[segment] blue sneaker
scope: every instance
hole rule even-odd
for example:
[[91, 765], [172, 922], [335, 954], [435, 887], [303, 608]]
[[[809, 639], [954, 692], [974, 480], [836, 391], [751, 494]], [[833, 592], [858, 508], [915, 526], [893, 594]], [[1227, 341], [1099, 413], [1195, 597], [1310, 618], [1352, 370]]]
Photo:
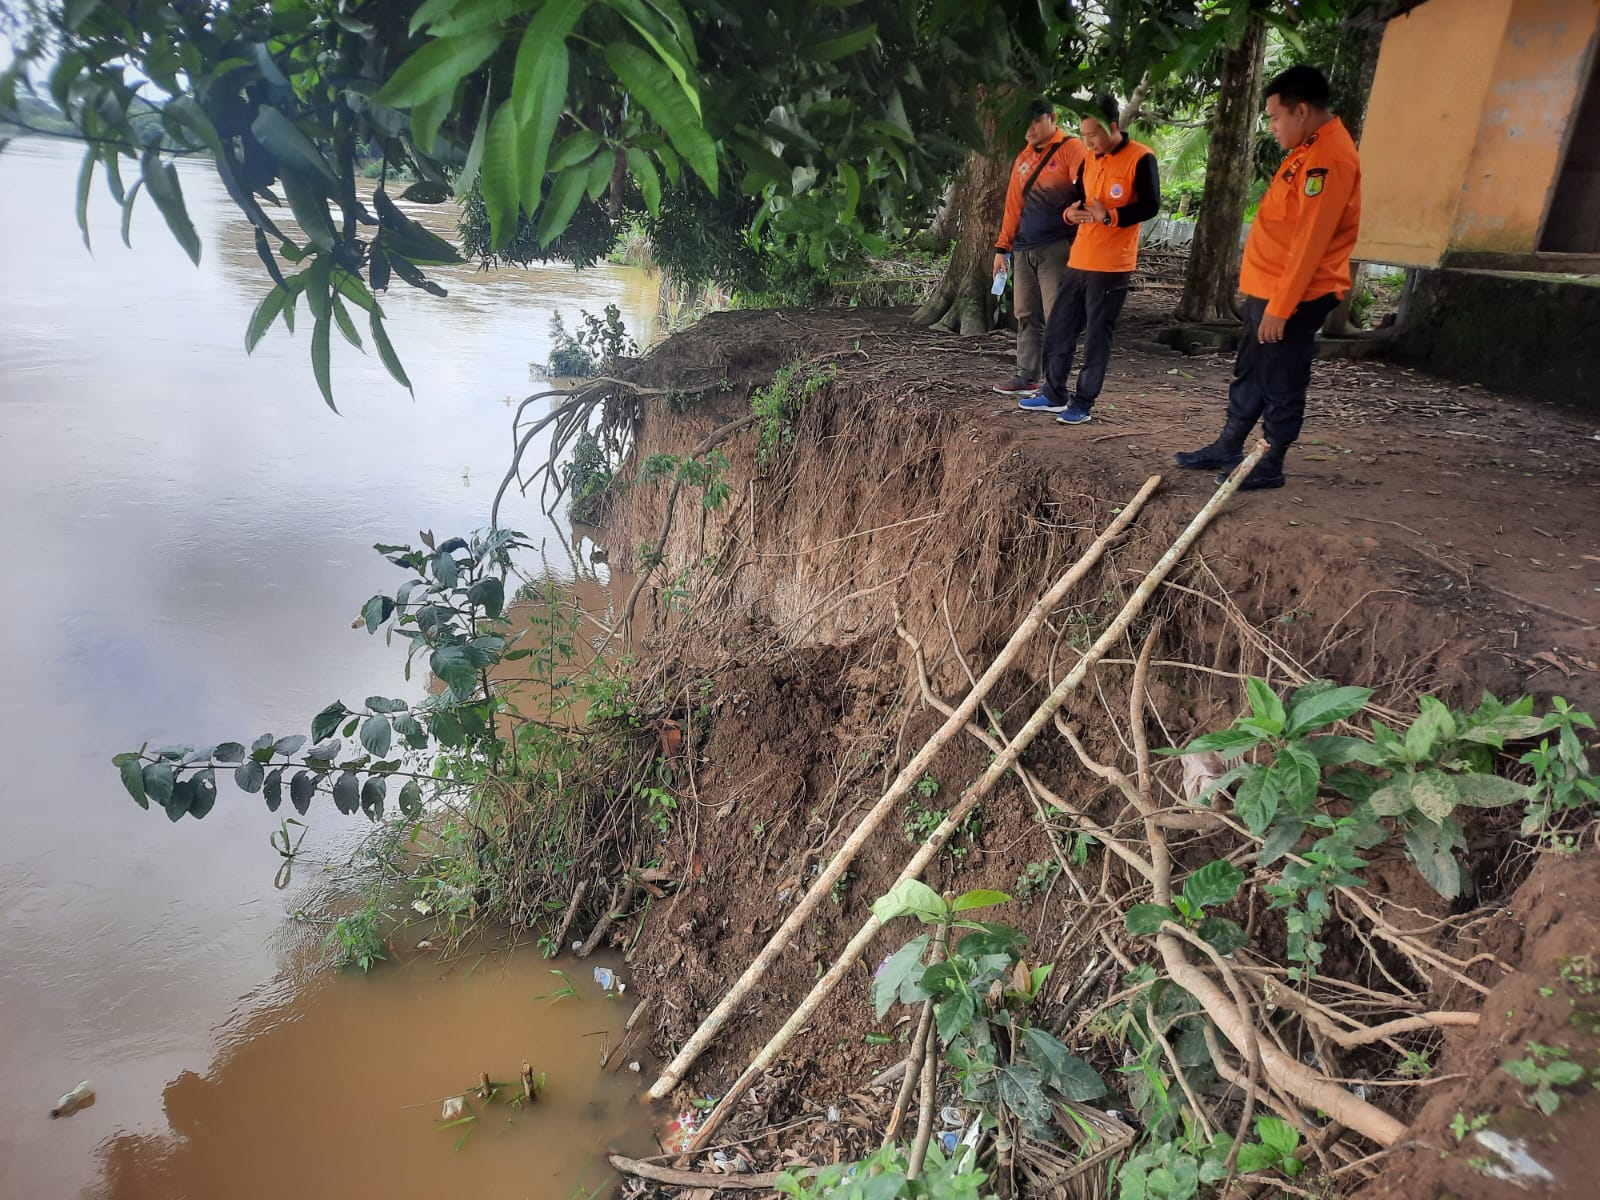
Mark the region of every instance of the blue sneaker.
[[1077, 425], [1089, 422], [1092, 418], [1089, 409], [1080, 406], [1076, 401], [1067, 405], [1056, 418], [1056, 422], [1067, 425]]
[[1018, 403], [1020, 409], [1031, 412], [1050, 413], [1061, 413], [1069, 408], [1071, 404], [1058, 404], [1042, 392], [1022, 397]]

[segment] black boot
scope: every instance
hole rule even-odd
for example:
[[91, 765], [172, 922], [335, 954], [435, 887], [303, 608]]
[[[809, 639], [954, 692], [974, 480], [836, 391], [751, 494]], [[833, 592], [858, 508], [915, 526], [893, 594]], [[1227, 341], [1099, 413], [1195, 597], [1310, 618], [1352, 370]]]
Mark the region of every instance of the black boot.
[[1231, 416], [1227, 418], [1223, 431], [1213, 443], [1194, 451], [1175, 453], [1175, 460], [1179, 466], [1188, 469], [1230, 471], [1244, 459], [1243, 445], [1253, 423]]
[[[1240, 484], [1238, 490], [1247, 491], [1280, 488], [1285, 485], [1283, 466], [1287, 448], [1270, 447]], [[1228, 479], [1230, 472], [1225, 471], [1216, 476], [1216, 482], [1221, 485]]]

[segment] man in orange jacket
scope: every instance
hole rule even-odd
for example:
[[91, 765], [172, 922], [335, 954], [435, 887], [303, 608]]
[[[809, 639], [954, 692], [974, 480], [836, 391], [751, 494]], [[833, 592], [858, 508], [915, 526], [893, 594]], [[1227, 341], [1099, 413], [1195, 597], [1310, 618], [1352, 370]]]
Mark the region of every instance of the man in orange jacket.
[[1350, 255], [1357, 238], [1361, 201], [1361, 173], [1357, 148], [1341, 120], [1330, 111], [1330, 89], [1326, 77], [1313, 66], [1295, 66], [1276, 76], [1266, 87], [1266, 107], [1274, 137], [1288, 153], [1260, 205], [1245, 248], [1239, 285], [1243, 293], [1243, 338], [1238, 349], [1224, 428], [1214, 443], [1195, 451], [1178, 453], [1175, 460], [1184, 468], [1222, 471], [1219, 482], [1244, 458], [1244, 443], [1259, 418], [1270, 449], [1241, 484], [1242, 491], [1284, 486], [1283, 458], [1301, 431], [1317, 331], [1351, 285]]
[[1015, 376], [994, 390], [1003, 394], [1033, 394], [1040, 377], [1044, 326], [1066, 264], [1074, 230], [1063, 217], [1068, 195], [1086, 153], [1082, 142], [1058, 128], [1055, 107], [1042, 97], [1029, 104], [1025, 146], [1014, 161], [1006, 196], [1003, 223], [995, 245], [993, 271], [996, 275], [1007, 269], [1006, 255], [1011, 257], [1010, 271], [1014, 284], [1014, 306], [1018, 329]]
[[[1078, 227], [1066, 270], [1046, 326], [1043, 358], [1044, 380], [1041, 392], [1019, 399], [1021, 409], [1056, 414], [1059, 424], [1084, 424], [1102, 387], [1116, 325], [1137, 263], [1141, 222], [1157, 215], [1160, 205], [1159, 174], [1153, 152], [1121, 131], [1117, 102], [1106, 95], [1095, 99], [1093, 114], [1082, 117], [1080, 128], [1088, 152], [1064, 217]], [[1068, 386], [1079, 338], [1083, 340], [1083, 356], [1075, 387]]]

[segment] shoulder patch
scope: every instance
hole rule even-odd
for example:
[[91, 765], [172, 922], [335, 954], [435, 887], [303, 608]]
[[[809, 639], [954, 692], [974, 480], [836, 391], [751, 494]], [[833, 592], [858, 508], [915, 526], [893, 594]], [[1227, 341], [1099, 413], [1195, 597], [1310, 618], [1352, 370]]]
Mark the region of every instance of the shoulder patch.
[[1311, 168], [1306, 172], [1305, 193], [1308, 197], [1314, 197], [1320, 194], [1324, 187], [1326, 178], [1329, 173], [1329, 168]]

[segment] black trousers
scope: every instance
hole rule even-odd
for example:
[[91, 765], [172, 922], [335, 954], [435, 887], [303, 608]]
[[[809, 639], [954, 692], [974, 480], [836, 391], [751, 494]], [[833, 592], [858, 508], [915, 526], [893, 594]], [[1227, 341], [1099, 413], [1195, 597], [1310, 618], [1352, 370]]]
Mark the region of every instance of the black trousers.
[[1276, 449], [1286, 449], [1296, 441], [1301, 431], [1317, 333], [1339, 299], [1331, 293], [1302, 302], [1287, 321], [1282, 341], [1262, 344], [1256, 335], [1268, 302], [1256, 297], [1245, 296], [1242, 311], [1244, 326], [1229, 393], [1228, 414], [1230, 423], [1243, 422], [1242, 437], [1261, 419], [1266, 440]]
[[[1069, 267], [1063, 276], [1045, 327], [1043, 357], [1043, 394], [1059, 405], [1075, 399], [1080, 408], [1091, 409], [1102, 388], [1111, 350], [1114, 330], [1127, 296], [1131, 277], [1129, 272], [1085, 271]], [[1085, 344], [1074, 397], [1069, 381], [1080, 336]]]

